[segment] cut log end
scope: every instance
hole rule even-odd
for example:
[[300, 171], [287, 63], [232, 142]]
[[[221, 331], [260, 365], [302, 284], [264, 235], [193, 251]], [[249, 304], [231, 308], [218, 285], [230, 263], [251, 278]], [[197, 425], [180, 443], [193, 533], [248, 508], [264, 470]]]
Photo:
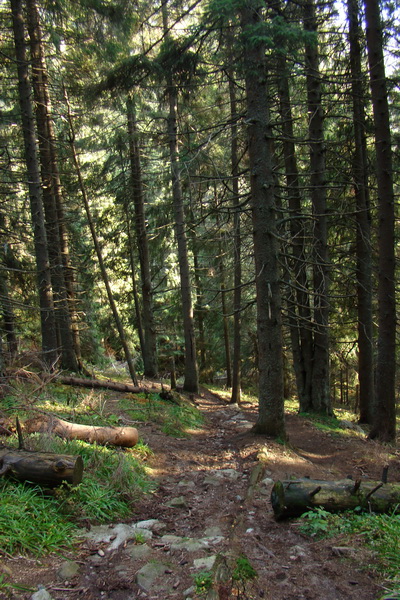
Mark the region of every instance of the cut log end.
[[0, 460], [1, 466], [0, 475], [12, 477], [20, 481], [26, 481], [43, 485], [47, 485], [52, 487], [60, 485], [64, 482], [73, 485], [77, 485], [82, 482], [84, 465], [81, 455], [64, 455], [7, 448], [0, 449]]
[[357, 480], [354, 484], [353, 480], [325, 481], [318, 481], [306, 479], [289, 481], [276, 481], [272, 489], [271, 502], [276, 520], [287, 518], [297, 517], [314, 508], [321, 507], [326, 511], [334, 513], [359, 508], [377, 513], [400, 512], [400, 484], [387, 484], [382, 482]]

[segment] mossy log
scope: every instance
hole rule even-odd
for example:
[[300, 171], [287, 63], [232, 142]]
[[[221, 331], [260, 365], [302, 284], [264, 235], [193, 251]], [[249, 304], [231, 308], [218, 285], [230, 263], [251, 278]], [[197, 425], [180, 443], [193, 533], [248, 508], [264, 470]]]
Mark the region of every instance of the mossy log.
[[50, 415], [48, 416], [41, 416], [30, 420], [25, 423], [25, 432], [30, 433], [38, 432], [45, 433], [53, 433], [58, 436], [65, 439], [77, 439], [106, 446], [107, 444], [129, 448], [135, 446], [138, 441], [138, 432], [136, 428], [132, 427], [105, 427], [85, 425], [72, 423]]
[[354, 481], [349, 479], [334, 481], [324, 481], [305, 479], [286, 481], [276, 481], [272, 489], [271, 500], [276, 520], [300, 516], [309, 510], [320, 506], [326, 511], [334, 513], [358, 508], [362, 510], [383, 513], [395, 511], [400, 513], [400, 483], [387, 483], [376, 481], [358, 480]]
[[82, 481], [83, 471], [83, 462], [81, 456], [63, 455], [59, 454], [29, 451], [24, 449], [18, 449], [3, 447], [0, 450], [0, 476], [9, 476], [22, 481], [27, 481], [53, 487], [66, 482], [73, 485], [77, 485]]

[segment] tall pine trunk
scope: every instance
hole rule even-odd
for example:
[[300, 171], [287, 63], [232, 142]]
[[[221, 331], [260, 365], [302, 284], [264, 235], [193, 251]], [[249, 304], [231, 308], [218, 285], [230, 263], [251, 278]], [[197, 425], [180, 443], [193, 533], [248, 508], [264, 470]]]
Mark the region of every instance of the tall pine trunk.
[[[42, 186], [48, 249], [54, 298], [57, 329], [61, 348], [61, 364], [64, 369], [75, 371], [79, 370], [79, 364], [77, 358], [77, 349], [74, 343], [74, 337], [70, 309], [68, 302], [67, 280], [71, 278], [71, 274], [67, 272], [67, 238], [63, 221], [63, 214], [60, 183], [56, 155], [54, 130], [51, 117], [50, 100], [48, 89], [47, 73], [44, 56], [38, 9], [35, 0], [26, 0], [27, 12], [27, 24], [30, 41], [32, 68], [32, 81], [36, 110], [36, 118], [39, 140]], [[68, 293], [72, 296], [73, 292], [71, 288]]]
[[[173, 84], [173, 73], [167, 73], [167, 95], [169, 107], [169, 113], [167, 119], [167, 130], [169, 145], [169, 154], [171, 171], [173, 206], [174, 211], [175, 231], [178, 249], [178, 259], [179, 267], [185, 348], [184, 384], [183, 389], [188, 392], [198, 393], [198, 372], [192, 298], [192, 290], [189, 265], [187, 241], [181, 180], [181, 170], [179, 162], [177, 127], [177, 117], [178, 95], [177, 87]], [[162, 3], [162, 10], [164, 34], [168, 35], [168, 25], [167, 0]]]
[[18, 74], [18, 90], [24, 145], [24, 152], [27, 175], [32, 225], [33, 229], [39, 301], [43, 361], [51, 370], [57, 362], [57, 340], [50, 272], [46, 230], [42, 199], [42, 193], [40, 177], [40, 168], [38, 159], [35, 126], [34, 112], [31, 99], [32, 91], [29, 78], [28, 65], [25, 48], [25, 31], [22, 6], [22, 0], [11, 0], [11, 5], [17, 70]]
[[376, 172], [378, 195], [378, 344], [376, 372], [376, 397], [373, 412], [373, 425], [370, 437], [386, 441], [394, 441], [396, 436], [396, 410], [395, 387], [396, 363], [396, 309], [395, 286], [395, 242], [394, 235], [395, 213], [395, 203], [393, 183], [392, 152], [389, 111], [384, 60], [381, 17], [378, 0], [364, 0], [365, 10], [368, 57], [375, 132]]
[[148, 238], [146, 228], [145, 207], [138, 135], [134, 102], [131, 96], [127, 98], [128, 133], [129, 137], [129, 147], [131, 171], [132, 193], [135, 215], [135, 226], [139, 257], [142, 291], [142, 304], [143, 308], [142, 319], [144, 334], [144, 349], [143, 353], [144, 373], [146, 377], [156, 377], [157, 373], [156, 336], [153, 311], [153, 298]]
[[283, 150], [288, 201], [291, 245], [291, 257], [288, 265], [289, 271], [287, 276], [288, 290], [288, 315], [294, 367], [300, 411], [305, 412], [312, 407], [312, 347], [311, 314], [307, 268], [305, 228], [305, 221], [302, 212], [302, 203], [293, 127], [293, 120], [288, 73], [288, 67], [284, 57], [279, 57], [278, 62], [278, 69], [279, 75], [278, 84], [279, 106], [283, 138]]
[[371, 222], [368, 181], [367, 147], [366, 143], [363, 77], [360, 36], [361, 32], [358, 0], [348, 0], [347, 4], [349, 31], [351, 83], [353, 110], [354, 144], [353, 167], [353, 182], [356, 205], [356, 237], [357, 259], [357, 300], [358, 322], [358, 364], [360, 423], [371, 423], [374, 403], [374, 372], [373, 349], [372, 294], [372, 263], [371, 240]]
[[[311, 404], [310, 409], [314, 411], [328, 414], [332, 414], [329, 380], [330, 373], [329, 360], [329, 303], [328, 294], [329, 284], [327, 238], [326, 175], [325, 163], [324, 118], [321, 99], [322, 93], [321, 78], [319, 70], [319, 52], [317, 42], [308, 40], [305, 45], [306, 78], [308, 111], [308, 138], [310, 153], [310, 188], [313, 218], [313, 246], [312, 250], [313, 264], [313, 292], [314, 296], [313, 307], [314, 324], [313, 332], [312, 377]], [[315, 11], [315, 5], [313, 0], [305, 0], [303, 6], [304, 28], [306, 32], [317, 33], [317, 23]]]
[[241, 255], [241, 211], [239, 197], [239, 167], [238, 144], [238, 114], [236, 93], [233, 69], [228, 72], [229, 80], [230, 118], [231, 121], [230, 130], [232, 193], [234, 217], [233, 254], [234, 268], [234, 287], [233, 308], [234, 312], [233, 335], [232, 385], [232, 389], [230, 402], [239, 404], [241, 397], [241, 288], [242, 278]]
[[241, 21], [246, 91], [248, 134], [248, 145], [254, 249], [256, 278], [257, 312], [257, 335], [259, 354], [258, 366], [259, 370], [259, 409], [257, 421], [254, 427], [255, 432], [278, 437], [285, 438], [283, 382], [283, 361], [280, 284], [278, 262], [278, 249], [276, 231], [276, 215], [274, 181], [272, 162], [271, 131], [266, 79], [265, 42], [256, 35], [263, 20], [259, 4], [256, 0], [249, 0], [241, 10]]

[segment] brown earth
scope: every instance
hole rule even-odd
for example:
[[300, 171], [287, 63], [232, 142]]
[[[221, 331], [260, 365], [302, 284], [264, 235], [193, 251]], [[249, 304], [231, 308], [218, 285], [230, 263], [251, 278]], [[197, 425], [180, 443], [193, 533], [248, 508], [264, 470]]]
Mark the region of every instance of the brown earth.
[[[400, 481], [399, 451], [368, 440], [360, 433], [343, 429], [343, 434], [330, 434], [317, 429], [309, 420], [296, 414], [287, 414], [287, 429], [290, 442], [287, 446], [249, 432], [249, 425], [256, 420], [256, 408], [248, 403], [239, 408], [227, 405], [220, 397], [205, 391], [194, 400], [206, 418], [202, 429], [192, 431], [189, 439], [176, 439], [163, 434], [151, 423], [138, 425], [141, 438], [155, 453], [147, 462], [158, 485], [156, 492], [146, 497], [138, 504], [130, 522], [154, 518], [162, 522], [164, 529], [147, 542], [151, 552], [144, 558], [131, 558], [132, 541], [110, 553], [105, 545], [83, 542], [76, 553], [62, 556], [52, 556], [39, 560], [20, 557], [1, 556], [0, 569], [6, 580], [33, 588], [44, 586], [54, 600], [111, 600], [200, 598], [193, 589], [195, 573], [192, 560], [217, 553], [219, 564], [226, 562], [225, 580], [215, 584], [215, 597], [222, 600], [263, 598], [268, 600], [376, 600], [384, 594], [384, 583], [373, 570], [374, 558], [357, 538], [350, 542], [339, 539], [318, 540], [302, 535], [295, 521], [275, 521], [270, 501], [271, 482], [260, 483], [262, 479], [278, 480], [301, 477], [334, 480], [346, 477], [380, 479], [384, 464], [390, 464], [389, 481]], [[174, 549], [161, 538], [167, 534], [187, 538], [201, 538], [209, 527], [218, 528], [224, 538], [213, 548], [189, 552], [184, 549]], [[231, 579], [232, 565], [240, 555], [245, 555], [259, 575], [241, 590]], [[138, 586], [136, 576], [139, 569], [149, 561], [166, 565], [157, 585], [146, 591]], [[79, 572], [68, 580], [60, 580], [59, 567], [67, 558], [79, 564]], [[0, 598], [29, 599], [33, 593], [12, 589], [0, 591]], [[215, 480], [215, 475], [223, 469], [233, 469], [237, 477]], [[170, 507], [167, 502], [176, 497], [183, 498], [180, 506]]]

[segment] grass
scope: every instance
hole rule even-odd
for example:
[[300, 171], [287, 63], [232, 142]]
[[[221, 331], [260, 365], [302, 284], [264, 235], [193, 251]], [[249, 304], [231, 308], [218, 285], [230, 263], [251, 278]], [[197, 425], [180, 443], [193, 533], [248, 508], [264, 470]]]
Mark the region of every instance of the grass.
[[162, 432], [173, 437], [188, 437], [189, 433], [188, 430], [200, 427], [203, 422], [203, 417], [196, 407], [186, 402], [181, 402], [177, 404], [162, 400], [156, 392], [151, 394], [142, 394], [132, 395], [129, 399], [125, 398], [119, 402], [120, 408], [129, 415], [131, 420], [138, 423], [143, 422], [149, 422], [159, 425]]
[[372, 558], [368, 567], [388, 580], [388, 589], [393, 599], [400, 598], [400, 550], [399, 546], [400, 532], [400, 514], [385, 514], [347, 512], [339, 514], [332, 514], [320, 508], [304, 513], [299, 528], [303, 533], [320, 539], [324, 538], [340, 536], [341, 544], [345, 543], [354, 544], [360, 543], [370, 550]]
[[[7, 554], [28, 554], [39, 556], [56, 551], [61, 552], [74, 546], [78, 529], [84, 524], [113, 522], [129, 518], [137, 501], [143, 493], [151, 492], [154, 487], [145, 464], [152, 453], [151, 449], [141, 441], [133, 448], [124, 450], [88, 443], [78, 440], [65, 440], [46, 434], [25, 435], [25, 447], [30, 450], [82, 456], [84, 466], [83, 481], [76, 487], [65, 485], [46, 492], [38, 486], [0, 478], [0, 548]], [[52, 383], [44, 386], [32, 381], [17, 383], [14, 392], [1, 400], [2, 413], [13, 419], [18, 415], [21, 421], [43, 411], [52, 413], [61, 418], [78, 423], [105, 426], [118, 424], [118, 416], [108, 410], [107, 401], [111, 396], [111, 392], [82, 390]], [[201, 414], [194, 406], [183, 402], [176, 404], [165, 402], [156, 394], [136, 396], [122, 396], [115, 410], [120, 411], [125, 410], [131, 419], [139, 422], [150, 421], [159, 425], [161, 430], [168, 435], [183, 437], [188, 435], [188, 430], [199, 426], [202, 422]], [[18, 443], [16, 437], [9, 437], [6, 444], [16, 447]]]
[[30, 553], [36, 556], [41, 556], [50, 552], [69, 548], [73, 546], [76, 527], [73, 523], [65, 520], [59, 511], [59, 504], [55, 498], [44, 495], [43, 490], [37, 486], [33, 487], [26, 484], [17, 483], [7, 480], [2, 480], [1, 484], [0, 523], [0, 546], [3, 552], [12, 555], [19, 553]]

